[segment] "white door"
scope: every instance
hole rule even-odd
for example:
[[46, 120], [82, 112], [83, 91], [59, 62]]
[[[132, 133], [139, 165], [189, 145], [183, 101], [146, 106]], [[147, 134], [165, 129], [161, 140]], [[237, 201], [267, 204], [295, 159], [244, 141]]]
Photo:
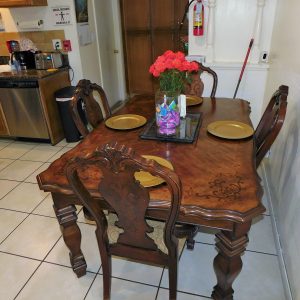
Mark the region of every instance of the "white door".
[[119, 1], [117, 0], [94, 0], [94, 12], [96, 28], [96, 35], [99, 51], [100, 68], [102, 80], [101, 84], [107, 96], [110, 106], [112, 106], [119, 101], [122, 101], [126, 99], [126, 93], [124, 69], [123, 51], [121, 29], [121, 23]]

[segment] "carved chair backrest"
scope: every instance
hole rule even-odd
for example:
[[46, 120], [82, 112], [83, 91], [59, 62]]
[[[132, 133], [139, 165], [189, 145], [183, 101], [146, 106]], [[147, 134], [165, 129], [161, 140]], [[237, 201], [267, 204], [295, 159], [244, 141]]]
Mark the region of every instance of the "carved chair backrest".
[[191, 75], [193, 80], [192, 83], [187, 85], [186, 87], [185, 94], [194, 95], [201, 97], [204, 89], [204, 85], [201, 79], [201, 75], [204, 71], [205, 72], [209, 73], [212, 77], [213, 79], [213, 83], [211, 93], [209, 97], [214, 98], [216, 93], [218, 82], [218, 77], [215, 71], [214, 71], [210, 68], [205, 66], [201, 63], [198, 63], [199, 67], [199, 71], [196, 73]]
[[[102, 263], [106, 264], [106, 261], [110, 255], [114, 255], [125, 257], [143, 262], [153, 263], [161, 265], [169, 266], [169, 272], [176, 272], [170, 278], [176, 277], [177, 283], [177, 264], [178, 252], [177, 247], [178, 241], [174, 234], [175, 223], [179, 212], [181, 197], [181, 183], [179, 177], [172, 171], [158, 164], [154, 161], [143, 158], [135, 153], [132, 149], [116, 143], [110, 143], [97, 150], [85, 158], [75, 158], [68, 166], [66, 172], [69, 182], [74, 192], [83, 205], [90, 213], [96, 222], [97, 227], [96, 232]], [[154, 229], [146, 222], [145, 217], [150, 198], [148, 189], [142, 186], [139, 182], [135, 180], [134, 173], [141, 170], [149, 172], [154, 176], [159, 176], [165, 181], [169, 190], [171, 202], [164, 228], [164, 240], [166, 248], [168, 249], [167, 254], [162, 252], [148, 235]], [[99, 194], [103, 197], [103, 201], [117, 214], [118, 220], [115, 225], [125, 231], [119, 235], [116, 243], [110, 243], [107, 234], [107, 221], [105, 216], [96, 199], [92, 197], [89, 191], [85, 188], [83, 180], [80, 177], [80, 169], [85, 171], [90, 167], [100, 170], [99, 183]], [[105, 273], [102, 280], [107, 280]], [[171, 292], [176, 294], [176, 289]]]
[[[106, 95], [102, 87], [85, 79], [81, 79], [78, 83], [73, 97], [70, 103], [70, 107], [72, 116], [75, 124], [82, 136], [85, 137], [89, 132], [89, 126], [94, 128], [101, 122], [105, 119], [111, 116], [111, 112]], [[85, 121], [78, 108], [81, 104], [81, 100], [84, 106], [85, 116]], [[97, 92], [99, 96], [99, 103], [94, 96], [94, 92]]]
[[267, 107], [255, 131], [254, 137], [256, 146], [256, 167], [258, 167], [264, 157], [269, 150], [280, 131], [285, 119], [287, 105], [288, 87], [289, 86], [281, 85], [277, 91], [273, 94]]

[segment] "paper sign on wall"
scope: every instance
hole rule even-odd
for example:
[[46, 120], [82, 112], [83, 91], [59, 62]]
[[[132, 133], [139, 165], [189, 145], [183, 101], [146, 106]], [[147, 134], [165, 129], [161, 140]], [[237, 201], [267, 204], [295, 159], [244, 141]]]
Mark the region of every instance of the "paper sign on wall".
[[56, 6], [58, 7], [53, 7], [51, 8], [54, 22], [54, 25], [70, 25], [71, 23], [71, 19], [70, 6]]

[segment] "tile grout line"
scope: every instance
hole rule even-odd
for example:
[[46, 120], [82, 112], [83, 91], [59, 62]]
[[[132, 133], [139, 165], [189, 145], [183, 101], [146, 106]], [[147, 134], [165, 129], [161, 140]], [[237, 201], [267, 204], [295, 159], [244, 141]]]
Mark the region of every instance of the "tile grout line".
[[60, 235], [60, 236], [54, 244], [46, 254], [42, 260], [41, 260], [39, 265], [38, 266], [31, 275], [22, 287], [14, 298], [15, 300], [22, 291], [28, 283], [33, 276], [37, 271], [43, 263], [49, 263], [45, 261], [46, 258], [53, 249], [57, 244], [62, 237], [62, 235]]
[[15, 300], [22, 291], [27, 284], [30, 280], [40, 267], [42, 263], [42, 260], [40, 263], [34, 271], [29, 277], [28, 279], [21, 288], [18, 292], [14, 297], [13, 299]]
[[[11, 192], [23, 183], [24, 182], [10, 180], [9, 181], [17, 182], [18, 184], [10, 190], [2, 197], [0, 199], [0, 203], [3, 198], [4, 198]], [[1, 182], [1, 178], [0, 180]]]
[[[98, 274], [97, 272], [94, 276], [94, 277], [85, 295], [83, 299], [84, 300], [85, 300], [89, 293], [94, 283], [95, 282], [98, 275]], [[100, 269], [99, 267], [98, 272]]]
[[2, 245], [5, 240], [7, 240], [8, 237], [22, 224], [30, 215], [28, 212], [27, 215], [14, 229], [0, 242], [0, 246]]
[[[277, 254], [269, 253], [260, 251], [252, 250], [247, 250], [246, 248], [245, 252], [248, 252], [260, 254], [272, 256], [278, 256]], [[195, 243], [205, 245], [211, 246], [215, 246], [215, 244], [214, 243], [210, 243], [195, 241]]]

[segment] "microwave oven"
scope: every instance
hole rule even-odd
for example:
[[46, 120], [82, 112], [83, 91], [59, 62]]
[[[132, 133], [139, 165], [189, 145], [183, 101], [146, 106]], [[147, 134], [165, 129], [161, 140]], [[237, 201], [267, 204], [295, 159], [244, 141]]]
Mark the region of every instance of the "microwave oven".
[[42, 52], [44, 53], [39, 53], [35, 54], [35, 61], [36, 69], [43, 69], [41, 70], [49, 69], [53, 69], [58, 68], [63, 66], [62, 54], [58, 52]]

